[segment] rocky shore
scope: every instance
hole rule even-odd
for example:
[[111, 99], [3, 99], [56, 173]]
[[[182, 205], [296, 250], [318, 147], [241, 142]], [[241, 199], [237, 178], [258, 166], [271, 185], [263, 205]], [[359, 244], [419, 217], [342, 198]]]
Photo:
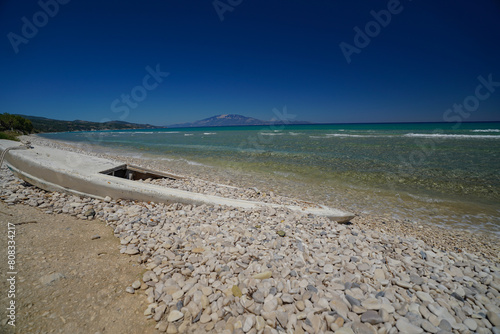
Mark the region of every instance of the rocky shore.
[[[49, 193], [31, 186], [17, 179], [4, 166], [0, 171], [0, 199], [11, 205], [19, 203], [35, 207], [49, 215], [60, 214], [71, 215], [83, 220], [98, 219], [113, 229], [121, 244], [120, 252], [133, 258], [146, 269], [142, 277], [123, 289], [148, 301], [143, 315], [155, 322], [158, 332], [177, 333], [203, 332], [232, 333], [417, 333], [500, 333], [500, 265], [498, 261], [498, 240], [493, 236], [475, 251], [461, 248], [459, 232], [456, 245], [447, 245], [438, 236], [426, 236], [427, 228], [388, 219], [382, 224], [370, 223], [369, 217], [356, 217], [352, 224], [338, 224], [322, 218], [281, 209], [266, 208], [249, 210], [231, 208], [174, 204], [142, 203], [123, 200], [81, 198], [58, 193]], [[249, 189], [228, 188], [222, 191], [255, 196]], [[265, 193], [274, 201], [281, 201], [281, 197]], [[203, 181], [189, 181], [203, 189]]]
[[285, 205], [293, 205], [301, 207], [320, 207], [312, 203], [277, 195], [273, 192], [266, 192], [253, 187], [245, 189], [206, 181], [192, 177], [183, 177], [183, 179], [174, 180], [170, 179], [141, 180], [138, 182], [143, 182], [193, 192], [229, 198], [246, 200]]
[[[50, 140], [37, 136], [23, 136], [24, 141], [29, 141], [35, 145], [41, 145], [115, 160], [120, 162], [182, 176], [183, 180], [152, 180], [151, 182], [190, 191], [227, 197], [232, 198], [311, 207], [318, 204], [311, 203], [313, 199], [305, 197], [304, 193], [292, 193], [301, 200], [281, 195], [288, 192], [279, 189], [269, 188], [268, 184], [255, 179], [253, 175], [247, 175], [228, 170], [219, 170], [210, 166], [187, 163], [183, 161], [171, 160], [145, 159], [113, 153], [103, 152], [97, 145], [87, 144], [74, 145], [69, 143]], [[500, 243], [498, 235], [476, 230], [446, 228], [429, 224], [424, 221], [417, 222], [407, 219], [396, 219], [391, 216], [389, 207], [387, 215], [358, 213], [357, 217], [351, 222], [361, 229], [371, 229], [384, 234], [412, 237], [422, 240], [431, 246], [443, 251], [460, 252], [465, 251], [496, 262], [500, 262]], [[346, 211], [352, 212], [352, 208], [345, 207], [340, 203], [335, 203], [333, 207]], [[363, 199], [358, 199], [362, 203]]]

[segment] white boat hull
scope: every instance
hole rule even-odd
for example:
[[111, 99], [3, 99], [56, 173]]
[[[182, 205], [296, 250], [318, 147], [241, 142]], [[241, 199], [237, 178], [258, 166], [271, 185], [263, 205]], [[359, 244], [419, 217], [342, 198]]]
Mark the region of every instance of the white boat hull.
[[[105, 174], [103, 172], [115, 170], [125, 166], [123, 164], [107, 159], [41, 146], [25, 150], [11, 150], [7, 152], [5, 159], [11, 171], [18, 177], [35, 186], [48, 191], [54, 191], [102, 199], [108, 196], [113, 199], [124, 199], [148, 202], [167, 203], [222, 205], [243, 208], [272, 207], [277, 208], [283, 205], [227, 198], [185, 191], [136, 181]], [[353, 214], [339, 210], [325, 207], [311, 207], [287, 206], [287, 208], [304, 213], [327, 217], [334, 221], [341, 222], [346, 222], [354, 218]], [[0, 150], [4, 150], [10, 147], [20, 146], [20, 144], [12, 141], [0, 140]], [[153, 172], [168, 177], [177, 178], [168, 174]], [[140, 170], [147, 173], [152, 171]]]

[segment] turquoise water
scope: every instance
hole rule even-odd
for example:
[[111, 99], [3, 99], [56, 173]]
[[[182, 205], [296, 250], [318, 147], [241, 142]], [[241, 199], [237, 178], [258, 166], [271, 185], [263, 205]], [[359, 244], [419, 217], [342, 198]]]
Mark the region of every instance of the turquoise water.
[[90, 144], [155, 158], [182, 159], [219, 168], [249, 172], [295, 195], [303, 194], [310, 199], [332, 205], [340, 205], [356, 211], [375, 212], [392, 212], [397, 215], [439, 224], [485, 229], [500, 233], [500, 123], [465, 123], [458, 125], [447, 123], [420, 123], [416, 124], [362, 124], [306, 125], [199, 128], [59, 133], [42, 135], [47, 138]]

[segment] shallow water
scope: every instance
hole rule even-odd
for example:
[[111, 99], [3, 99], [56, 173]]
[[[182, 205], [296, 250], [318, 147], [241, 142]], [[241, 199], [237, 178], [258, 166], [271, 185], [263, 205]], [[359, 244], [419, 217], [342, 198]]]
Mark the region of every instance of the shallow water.
[[87, 144], [152, 159], [171, 159], [210, 166], [221, 172], [229, 170], [242, 177], [251, 177], [254, 183], [290, 193], [294, 196], [348, 209], [358, 212], [377, 213], [390, 213], [398, 217], [455, 227], [486, 230], [500, 234], [500, 123], [464, 123], [455, 129], [453, 124], [443, 123], [421, 124], [379, 124], [266, 126], [252, 127], [198, 128], [60, 133], [42, 135], [48, 138]]

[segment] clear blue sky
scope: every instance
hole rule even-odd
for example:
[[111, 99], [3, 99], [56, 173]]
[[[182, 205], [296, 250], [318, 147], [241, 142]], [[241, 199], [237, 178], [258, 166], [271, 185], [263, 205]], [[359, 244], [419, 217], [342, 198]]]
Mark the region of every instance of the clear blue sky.
[[[219, 0], [215, 9], [214, 1], [148, 0], [138, 1], [50, 0], [0, 1], [0, 102], [0, 111], [69, 120], [79, 119], [97, 121], [112, 119], [159, 125], [193, 121], [218, 114], [235, 113], [267, 120], [274, 118], [273, 109], [287, 107], [288, 113], [296, 115], [296, 119], [317, 122], [367, 122], [442, 121], [446, 110], [467, 100], [473, 105], [479, 76], [500, 83], [500, 2], [492, 0], [469, 1], [421, 0], [383, 1], [293, 1]], [[492, 86], [493, 92], [480, 89], [481, 101], [464, 121], [500, 120], [500, 87]], [[365, 33], [368, 24], [370, 43], [358, 38], [358, 50], [351, 54], [349, 64], [339, 44], [355, 46], [356, 27]], [[158, 65], [162, 74], [157, 81], [147, 74]], [[383, 24], [376, 22], [372, 13], [378, 13]], [[122, 96], [133, 94], [127, 102]], [[29, 30], [32, 24], [38, 31]]]

